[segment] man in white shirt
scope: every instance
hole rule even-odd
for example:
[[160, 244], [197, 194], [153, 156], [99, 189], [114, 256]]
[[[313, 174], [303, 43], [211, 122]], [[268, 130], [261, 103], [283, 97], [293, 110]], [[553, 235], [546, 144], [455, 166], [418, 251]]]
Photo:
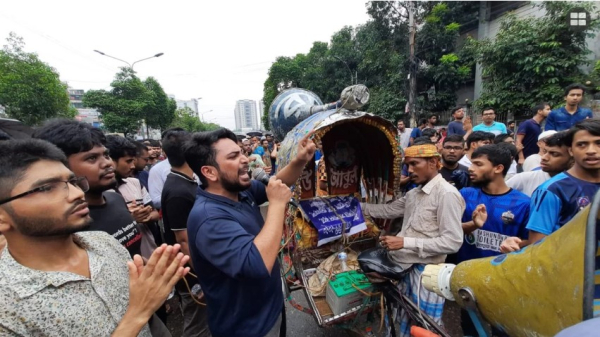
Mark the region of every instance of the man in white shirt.
[[564, 132], [558, 133], [554, 132], [554, 134], [544, 139], [543, 155], [541, 158], [541, 170], [519, 173], [507, 181], [507, 185], [512, 188], [518, 190], [531, 197], [534, 191], [543, 183], [556, 175], [569, 169], [573, 165], [573, 160], [568, 151], [568, 146], [563, 142]]
[[481, 131], [474, 131], [467, 137], [466, 144], [467, 148], [464, 156], [460, 159], [458, 163], [463, 166], [470, 167], [471, 163], [470, 159], [472, 154], [478, 147], [491, 144], [493, 143], [495, 137], [496, 136], [492, 133]]
[[409, 145], [410, 141], [410, 137], [412, 132], [412, 128], [406, 128], [403, 120], [398, 120], [397, 125], [398, 133], [397, 137], [400, 145], [402, 149], [406, 149]]
[[[403, 292], [409, 298], [420, 298], [420, 309], [437, 322], [441, 323], [442, 308], [444, 303], [443, 298], [421, 287], [419, 279], [424, 269], [425, 264], [436, 264], [444, 262], [447, 255], [458, 251], [462, 243], [462, 214], [465, 209], [465, 202], [456, 188], [446, 181], [438, 171], [441, 167], [440, 156], [434, 144], [413, 145], [405, 150], [405, 159], [412, 181], [420, 186], [411, 190], [403, 197], [388, 204], [361, 204], [364, 214], [375, 218], [386, 219], [404, 218], [402, 229], [396, 236], [385, 235], [380, 237], [381, 245], [388, 250], [391, 261], [400, 264], [413, 264], [413, 268], [401, 281]], [[410, 325], [405, 314], [401, 314], [401, 336], [409, 336]]]

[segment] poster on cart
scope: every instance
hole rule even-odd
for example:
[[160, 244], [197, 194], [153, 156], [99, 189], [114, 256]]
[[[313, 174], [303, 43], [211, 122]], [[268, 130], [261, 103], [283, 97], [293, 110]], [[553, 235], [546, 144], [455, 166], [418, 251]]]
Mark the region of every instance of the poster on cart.
[[318, 234], [318, 246], [334, 241], [341, 238], [343, 225], [342, 218], [346, 225], [346, 235], [353, 235], [367, 229], [367, 227], [362, 213], [359, 200], [353, 196], [339, 196], [333, 197], [316, 198], [308, 200], [301, 200], [299, 203], [303, 212], [317, 230]]

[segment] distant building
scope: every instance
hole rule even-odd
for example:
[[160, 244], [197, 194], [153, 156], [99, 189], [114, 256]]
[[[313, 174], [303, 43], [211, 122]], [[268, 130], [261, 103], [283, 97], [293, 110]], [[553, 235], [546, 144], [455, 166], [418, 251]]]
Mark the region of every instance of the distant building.
[[96, 109], [90, 108], [85, 108], [82, 101], [83, 97], [86, 91], [82, 89], [76, 89], [68, 88], [68, 92], [71, 106], [75, 108], [78, 112], [78, 114], [75, 118], [76, 120], [87, 123], [95, 127], [100, 127], [103, 125], [100, 113]]
[[192, 110], [193, 112], [193, 116], [197, 117], [198, 119], [199, 115], [198, 106], [198, 101], [197, 99], [185, 100], [175, 99], [177, 106], [178, 109], [183, 109], [188, 108]]
[[259, 130], [259, 124], [257, 116], [256, 101], [247, 99], [243, 100], [237, 100], [234, 112], [235, 118], [236, 130], [246, 131], [247, 130]]
[[258, 119], [259, 127], [260, 129], [264, 129], [263, 125], [262, 124], [262, 117], [264, 113], [264, 108], [265, 108], [263, 100], [260, 100], [258, 104], [259, 107], [258, 112]]
[[83, 96], [85, 92], [83, 89], [73, 89], [69, 88], [68, 91], [70, 102], [73, 107], [77, 109], [85, 108], [84, 107], [82, 101]]

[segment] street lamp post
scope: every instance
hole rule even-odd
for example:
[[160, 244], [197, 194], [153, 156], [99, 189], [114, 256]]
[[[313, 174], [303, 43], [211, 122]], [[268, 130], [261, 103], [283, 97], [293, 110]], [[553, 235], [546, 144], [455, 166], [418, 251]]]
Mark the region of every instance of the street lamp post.
[[94, 50], [94, 52], [96, 52], [102, 55], [122, 62], [125, 63], [133, 70], [134, 65], [137, 63], [150, 59], [159, 57], [165, 54], [163, 53], [158, 53], [152, 56], [142, 59], [136, 61], [132, 63], [130, 63], [124, 60], [108, 55], [98, 50]]
[[[330, 55], [345, 64], [351, 76], [351, 81], [350, 83], [351, 85], [354, 84], [354, 78], [351, 70], [349, 66], [346, 61], [345, 61], [337, 56], [333, 55]], [[357, 82], [357, 79], [356, 80]]]
[[203, 116], [204, 114], [212, 112], [214, 110], [210, 110], [203, 112], [199, 113], [200, 117], [200, 119], [203, 123], [207, 122], [205, 120], [205, 118], [203, 118]]

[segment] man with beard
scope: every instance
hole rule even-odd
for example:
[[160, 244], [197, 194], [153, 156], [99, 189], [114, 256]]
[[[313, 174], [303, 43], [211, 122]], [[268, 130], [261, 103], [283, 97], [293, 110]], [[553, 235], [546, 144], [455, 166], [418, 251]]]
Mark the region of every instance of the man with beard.
[[442, 159], [442, 167], [439, 171], [443, 178], [459, 190], [469, 185], [468, 167], [464, 166], [458, 162], [464, 156], [464, 141], [462, 135], [454, 134], [449, 136], [444, 139], [441, 153]]
[[507, 181], [507, 185], [512, 188], [518, 190], [531, 197], [533, 193], [539, 186], [552, 177], [569, 169], [572, 164], [572, 159], [569, 153], [568, 148], [564, 143], [565, 132], [560, 132], [546, 138], [544, 140], [543, 154], [541, 158], [541, 170], [520, 173], [514, 176]]
[[151, 336], [146, 322], [169, 294], [171, 288], [188, 270], [181, 267], [189, 258], [178, 252], [179, 247], [165, 246], [158, 248], [145, 267], [139, 254], [131, 261], [128, 253], [111, 235], [96, 231], [87, 231], [91, 220], [84, 193], [90, 187], [85, 177], [77, 177], [66, 166], [67, 158], [56, 146], [42, 140], [30, 139], [0, 143], [0, 230], [6, 237], [8, 244], [0, 258], [0, 336]]
[[[380, 237], [381, 245], [388, 250], [391, 261], [406, 267], [413, 265], [412, 270], [401, 280], [402, 290], [405, 295], [419, 305], [421, 310], [437, 322], [441, 323], [444, 299], [420, 286], [420, 278], [426, 264], [444, 263], [447, 254], [457, 253], [462, 241], [461, 215], [466, 207], [458, 191], [446, 181], [438, 172], [441, 166], [435, 144], [413, 145], [405, 150], [405, 160], [412, 181], [420, 186], [411, 190], [404, 196], [388, 204], [361, 204], [364, 214], [378, 219], [395, 219], [403, 216], [402, 230], [395, 236], [386, 235]], [[401, 313], [400, 336], [410, 336], [410, 322], [406, 313]]]
[[591, 110], [587, 108], [583, 108], [578, 105], [583, 99], [585, 88], [582, 84], [570, 84], [565, 90], [565, 98], [566, 105], [550, 112], [546, 121], [545, 130], [551, 130], [562, 131], [567, 130], [572, 126], [578, 122], [588, 118], [593, 118], [593, 114]]
[[473, 187], [463, 188], [460, 192], [466, 202], [466, 208], [462, 218], [465, 241], [458, 254], [459, 262], [477, 258], [500, 255], [500, 245], [504, 239], [509, 236], [527, 237], [527, 232], [525, 228], [529, 215], [529, 197], [522, 193], [507, 186], [504, 178], [511, 163], [511, 155], [508, 150], [497, 144], [480, 147], [473, 154], [472, 159], [473, 163], [469, 168], [469, 174]]
[[466, 133], [463, 126], [464, 110], [464, 109], [460, 107], [455, 107], [452, 112], [452, 116], [455, 120], [448, 124], [448, 131], [447, 136], [456, 135], [464, 136]]
[[85, 199], [89, 206], [90, 214], [93, 221], [89, 229], [103, 231], [114, 236], [132, 255], [141, 254], [141, 242], [142, 236], [133, 217], [128, 209], [122, 196], [109, 190], [116, 186], [116, 179], [113, 162], [105, 146], [106, 139], [102, 131], [88, 124], [72, 120], [65, 120], [59, 119], [50, 121], [34, 133], [34, 138], [45, 140], [57, 146], [67, 157], [69, 167], [77, 176], [86, 178], [89, 184], [89, 189], [85, 194]]
[[[189, 247], [194, 267], [199, 273], [198, 277], [206, 298], [209, 326], [212, 336], [219, 337], [242, 336], [250, 337], [279, 336], [281, 330], [285, 336], [284, 306], [281, 279], [277, 260], [287, 204], [292, 196], [289, 186], [295, 184], [307, 163], [313, 159], [316, 147], [310, 138], [312, 133], [307, 134], [299, 143], [296, 157], [275, 176], [271, 178], [267, 187], [258, 181], [250, 179], [248, 174], [249, 164], [248, 158], [242, 154], [234, 133], [224, 128], [215, 131], [195, 134], [185, 147], [185, 160], [202, 182], [188, 220], [188, 231]], [[269, 200], [267, 216], [264, 220], [258, 206]]]
[[551, 234], [568, 222], [581, 210], [591, 203], [593, 198], [600, 187], [600, 120], [594, 119], [586, 119], [574, 125], [566, 134], [564, 141], [573, 159], [573, 166], [568, 170], [555, 176], [538, 187], [533, 194], [531, 200], [531, 214], [527, 226], [529, 233], [529, 241], [514, 237], [509, 238], [502, 243], [503, 252], [511, 252], [538, 241]]
[[[462, 225], [464, 233], [464, 242], [458, 253], [458, 263], [473, 259], [499, 255], [501, 242], [510, 236], [517, 236], [526, 239], [527, 233], [525, 228], [529, 214], [529, 197], [518, 191], [508, 187], [504, 180], [512, 161], [509, 150], [497, 144], [480, 147], [473, 152], [472, 159], [472, 164], [469, 168], [470, 179], [474, 187], [463, 188], [460, 193], [464, 199], [466, 206], [462, 219]], [[462, 327], [465, 336], [474, 336], [478, 334], [465, 310], [462, 310]], [[507, 336], [497, 331], [492, 331], [495, 336]]]
[[410, 136], [412, 132], [412, 128], [406, 128], [403, 120], [398, 120], [397, 124], [397, 128], [398, 132], [396, 139], [397, 138], [398, 143], [401, 147], [401, 149], [406, 149], [409, 145], [410, 140]]

